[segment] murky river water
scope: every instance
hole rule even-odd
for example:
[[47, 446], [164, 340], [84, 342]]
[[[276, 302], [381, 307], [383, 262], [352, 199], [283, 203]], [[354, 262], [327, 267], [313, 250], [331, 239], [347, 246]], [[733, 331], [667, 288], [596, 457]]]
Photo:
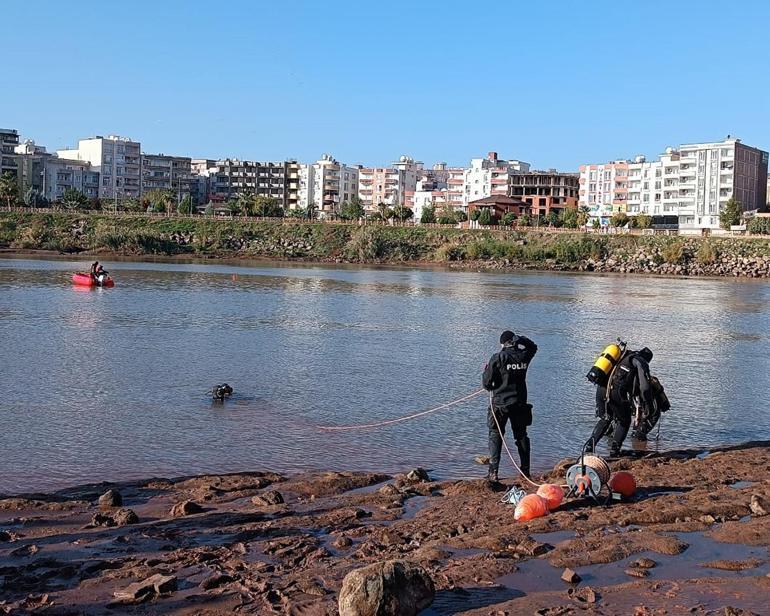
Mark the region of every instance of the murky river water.
[[[442, 478], [483, 474], [471, 459], [487, 449], [484, 398], [428, 417], [382, 429], [342, 433], [320, 432], [316, 426], [370, 422], [416, 412], [479, 389], [481, 367], [496, 348], [500, 331], [508, 327], [534, 338], [540, 348], [529, 373], [530, 395], [536, 411], [532, 434], [535, 467], [543, 468], [568, 455], [575, 455], [593, 425], [593, 388], [583, 377], [601, 348], [621, 334], [635, 347], [647, 345], [656, 353], [651, 367], [667, 388], [674, 408], [664, 416], [660, 441], [646, 447], [708, 446], [770, 437], [770, 405], [768, 401], [770, 284], [756, 281], [675, 279], [535, 273], [472, 273], [435, 270], [143, 263], [108, 263], [117, 283], [115, 289], [85, 290], [72, 287], [68, 274], [88, 263], [0, 258], [0, 470], [0, 493], [51, 489], [83, 482], [241, 470], [360, 469], [399, 471], [421, 464]], [[235, 397], [223, 406], [213, 405], [205, 392], [225, 380], [235, 388]]]

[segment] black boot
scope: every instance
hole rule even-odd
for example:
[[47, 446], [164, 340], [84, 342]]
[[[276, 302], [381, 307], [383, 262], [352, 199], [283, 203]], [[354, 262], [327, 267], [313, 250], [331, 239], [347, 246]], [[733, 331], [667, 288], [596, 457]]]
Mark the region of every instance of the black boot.
[[516, 443], [520, 459], [520, 468], [523, 474], [528, 478], [530, 478], [530, 439], [526, 436], [521, 439], [517, 440]]
[[490, 464], [488, 469], [488, 473], [486, 478], [488, 482], [493, 483], [499, 483], [498, 472], [498, 468]]

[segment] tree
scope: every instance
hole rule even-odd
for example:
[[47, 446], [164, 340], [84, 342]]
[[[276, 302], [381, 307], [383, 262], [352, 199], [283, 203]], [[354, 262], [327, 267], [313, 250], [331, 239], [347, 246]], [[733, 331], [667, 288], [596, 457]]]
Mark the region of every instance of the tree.
[[747, 230], [750, 234], [757, 235], [764, 235], [770, 233], [770, 219], [763, 217], [755, 217], [748, 221], [747, 226]]
[[80, 208], [88, 204], [88, 198], [82, 193], [76, 189], [72, 188], [68, 188], [64, 193], [61, 200], [63, 206], [68, 209], [75, 209]]
[[41, 193], [33, 187], [31, 187], [25, 192], [24, 196], [23, 201], [26, 206], [32, 208], [37, 207], [41, 205], [43, 200]]
[[377, 210], [382, 220], [386, 220], [392, 216], [391, 210], [387, 204], [380, 201], [377, 206]]
[[618, 228], [623, 227], [629, 222], [629, 217], [623, 212], [618, 212], [613, 215], [611, 219], [611, 223], [613, 226]]
[[262, 217], [283, 217], [284, 213], [279, 200], [275, 198], [263, 196], [257, 196], [253, 201], [253, 211], [254, 215]]
[[526, 227], [531, 226], [532, 222], [530, 215], [526, 213], [523, 213], [518, 220], [518, 226]]
[[593, 218], [592, 221], [592, 227], [593, 229], [597, 229], [600, 228], [601, 224], [600, 220], [597, 218]]
[[210, 201], [206, 206], [204, 211], [205, 215], [209, 216], [213, 216], [214, 212], [214, 206], [212, 202]]
[[583, 227], [587, 224], [590, 217], [590, 208], [587, 206], [579, 206], [577, 213], [577, 223], [579, 227]]
[[[122, 207], [125, 211], [132, 212], [137, 212], [142, 211], [143, 207], [142, 203], [138, 199], [134, 198], [125, 198], [121, 203]], [[112, 207], [107, 202], [103, 202], [105, 207]]]
[[487, 226], [495, 224], [495, 220], [491, 213], [490, 208], [483, 208], [480, 214], [477, 222], [481, 225]]
[[558, 213], [554, 210], [550, 210], [546, 218], [547, 222], [550, 226], [557, 227], [561, 226], [561, 222]]
[[516, 215], [512, 212], [508, 212], [504, 214], [501, 220], [501, 224], [507, 226], [512, 226], [516, 221]]
[[186, 195], [179, 204], [177, 209], [179, 214], [188, 215], [192, 213], [192, 200], [190, 195]]
[[478, 209], [474, 209], [471, 213], [469, 218], [473, 221], [478, 221], [481, 211]]
[[434, 206], [428, 205], [423, 208], [422, 213], [420, 218], [420, 222], [424, 224], [431, 224], [436, 222], [435, 210]]
[[176, 198], [173, 192], [169, 189], [152, 189], [145, 194], [145, 200], [149, 203], [148, 211], [161, 212], [170, 212], [176, 202]]
[[459, 220], [458, 213], [454, 209], [449, 203], [445, 203], [436, 218], [436, 222], [440, 224], [457, 224]]
[[740, 202], [734, 198], [730, 198], [725, 205], [719, 215], [720, 227], [725, 230], [730, 230], [730, 226], [739, 225], [740, 223], [743, 211]]
[[636, 226], [641, 229], [649, 229], [652, 225], [652, 217], [645, 213], [641, 213], [635, 216]]
[[253, 192], [248, 190], [237, 193], [235, 200], [237, 202], [239, 211], [247, 215], [255, 215], [255, 196]]
[[406, 205], [397, 204], [392, 210], [392, 215], [395, 219], [400, 221], [404, 221], [408, 220], [412, 218], [414, 214], [412, 209], [405, 206]]
[[575, 208], [571, 208], [567, 207], [560, 213], [559, 220], [560, 224], [567, 228], [574, 229], [579, 226], [578, 221], [579, 211]]
[[9, 209], [18, 202], [19, 194], [18, 185], [15, 177], [9, 172], [5, 172], [0, 178], [0, 198], [5, 204], [8, 209]]
[[345, 202], [341, 205], [340, 214], [341, 218], [348, 220], [358, 220], [364, 217], [365, 213], [365, 209], [363, 203], [359, 197], [353, 197], [349, 202]]

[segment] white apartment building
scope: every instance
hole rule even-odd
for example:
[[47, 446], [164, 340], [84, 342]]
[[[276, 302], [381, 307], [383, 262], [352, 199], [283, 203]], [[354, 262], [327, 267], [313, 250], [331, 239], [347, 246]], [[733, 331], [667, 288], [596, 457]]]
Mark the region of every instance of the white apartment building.
[[767, 179], [768, 153], [743, 144], [737, 139], [729, 139], [725, 141], [682, 145], [678, 150], [670, 147], [656, 161], [648, 162], [641, 156], [628, 165], [628, 213], [632, 215], [642, 213], [657, 217], [675, 217], [681, 229], [719, 228], [719, 214], [729, 199], [734, 198], [739, 201], [744, 211], [764, 209], [767, 197]]
[[396, 205], [405, 205], [414, 194], [418, 178], [423, 171], [423, 163], [415, 160], [408, 156], [401, 156], [397, 162], [392, 163], [391, 167], [383, 168], [360, 168], [359, 176], [358, 196], [362, 201], [366, 210], [372, 211], [381, 203], [391, 206]]
[[579, 205], [588, 207], [592, 218], [602, 219], [609, 217], [614, 213], [625, 211], [628, 197], [628, 182], [629, 162], [625, 160], [616, 160], [605, 164], [580, 166], [579, 193]]
[[142, 179], [142, 195], [152, 190], [168, 190], [173, 192], [180, 201], [194, 192], [192, 189], [194, 182], [191, 169], [191, 159], [187, 157], [172, 156], [161, 154], [141, 154], [142, 163], [141, 167]]
[[348, 202], [358, 196], [359, 168], [342, 164], [328, 154], [323, 154], [319, 160], [312, 164], [298, 164], [298, 206], [305, 209], [310, 203], [316, 207], [320, 215], [324, 216], [333, 213], [338, 213], [342, 203]]
[[41, 190], [42, 196], [51, 203], [59, 202], [69, 188], [77, 190], [90, 199], [99, 197], [100, 189], [100, 173], [94, 170], [92, 164], [86, 161], [72, 160], [47, 155], [43, 159], [43, 173]]
[[107, 137], [98, 136], [79, 141], [78, 148], [61, 150], [57, 151], [57, 155], [61, 158], [88, 162], [92, 165], [92, 170], [100, 173], [99, 198], [139, 198], [141, 194], [141, 144], [125, 137], [111, 135]]
[[[463, 208], [467, 208], [468, 203], [489, 196], [508, 196], [509, 175], [519, 173], [527, 173], [530, 169], [529, 163], [516, 160], [507, 160], [499, 159], [497, 152], [489, 152], [486, 158], [480, 158], [472, 159], [470, 167], [463, 172]], [[458, 184], [452, 183], [453, 188]]]

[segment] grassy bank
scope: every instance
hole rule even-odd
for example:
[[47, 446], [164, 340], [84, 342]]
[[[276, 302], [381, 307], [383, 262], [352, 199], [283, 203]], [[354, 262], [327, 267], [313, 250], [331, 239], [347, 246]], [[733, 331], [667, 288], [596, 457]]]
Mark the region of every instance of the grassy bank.
[[189, 218], [121, 217], [59, 213], [2, 212], [0, 216], [0, 247], [21, 250], [48, 250], [74, 254], [84, 252], [130, 255], [185, 255], [195, 257], [251, 257], [360, 263], [465, 262], [488, 266], [684, 274], [737, 275], [770, 275], [770, 241], [758, 239], [708, 239], [659, 236], [601, 235], [578, 233], [546, 233], [533, 231], [469, 230], [444, 228], [369, 226], [292, 222], [220, 220]]

